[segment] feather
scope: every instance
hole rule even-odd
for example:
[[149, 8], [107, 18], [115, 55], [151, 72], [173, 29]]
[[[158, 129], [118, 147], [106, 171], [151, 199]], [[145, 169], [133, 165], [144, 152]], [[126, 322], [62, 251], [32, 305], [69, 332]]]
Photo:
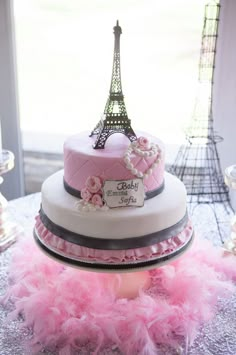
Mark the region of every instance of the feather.
[[133, 299], [117, 298], [114, 286], [114, 280], [119, 283], [120, 279], [119, 275], [87, 272], [66, 267], [47, 257], [37, 249], [33, 241], [29, 239], [17, 243], [13, 251], [13, 256], [9, 274], [9, 286], [6, 295], [2, 297], [2, 303], [6, 304], [9, 299], [14, 303], [14, 310], [9, 316], [9, 320], [14, 319], [19, 315], [23, 315], [23, 326], [32, 328], [33, 334], [33, 339], [31, 343], [32, 353], [44, 348], [58, 348], [60, 355], [70, 355], [76, 350], [89, 347], [89, 353], [98, 354], [107, 347], [117, 346], [124, 354], [138, 354], [151, 355], [158, 354], [160, 346], [168, 346], [178, 349], [180, 337], [191, 345], [195, 338], [200, 327], [211, 320], [214, 316], [217, 309], [218, 296], [229, 297], [235, 290], [234, 282], [236, 278], [236, 258], [232, 256], [225, 257], [221, 249], [212, 246], [210, 242], [204, 241], [195, 242], [190, 250], [180, 258], [162, 267], [150, 271], [151, 285], [147, 291], [140, 290], [139, 296]]

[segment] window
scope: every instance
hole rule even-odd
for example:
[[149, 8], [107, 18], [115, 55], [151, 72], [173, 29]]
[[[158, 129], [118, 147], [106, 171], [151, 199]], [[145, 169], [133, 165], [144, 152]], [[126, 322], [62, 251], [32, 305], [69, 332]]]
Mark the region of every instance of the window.
[[165, 1], [151, 0], [87, 1], [69, 0], [15, 0], [14, 5], [16, 31], [20, 106], [20, 112], [24, 149], [40, 151], [61, 152], [63, 142], [66, 136], [84, 130], [91, 130], [97, 122], [104, 109], [109, 90], [112, 66], [113, 40], [112, 28], [118, 18], [123, 31], [121, 39], [121, 69], [123, 90], [128, 114], [132, 121], [132, 125], [135, 130], [139, 129], [153, 132], [167, 143], [179, 143], [183, 138], [182, 130], [192, 113], [196, 91], [201, 34], [205, 0], [173, 0]]

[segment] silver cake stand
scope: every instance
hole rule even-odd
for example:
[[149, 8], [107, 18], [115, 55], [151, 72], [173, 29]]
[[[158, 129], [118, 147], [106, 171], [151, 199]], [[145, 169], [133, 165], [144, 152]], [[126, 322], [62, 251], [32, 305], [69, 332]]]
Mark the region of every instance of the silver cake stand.
[[[0, 252], [4, 250], [15, 241], [20, 231], [19, 227], [11, 221], [7, 212], [7, 207], [8, 203], [6, 199], [2, 194], [0, 191]], [[0, 175], [2, 175], [6, 173], [14, 168], [14, 154], [11, 152], [7, 150], [2, 150], [2, 155], [0, 161]], [[0, 184], [2, 184], [3, 180], [2, 176], [0, 176]]]
[[[236, 215], [233, 216], [231, 223], [231, 232], [230, 239], [225, 242], [224, 245], [224, 249], [227, 251], [225, 252], [229, 252], [235, 255], [236, 257]], [[232, 165], [232, 166], [227, 167], [225, 171], [225, 182], [228, 187], [234, 190], [236, 190], [236, 165]]]

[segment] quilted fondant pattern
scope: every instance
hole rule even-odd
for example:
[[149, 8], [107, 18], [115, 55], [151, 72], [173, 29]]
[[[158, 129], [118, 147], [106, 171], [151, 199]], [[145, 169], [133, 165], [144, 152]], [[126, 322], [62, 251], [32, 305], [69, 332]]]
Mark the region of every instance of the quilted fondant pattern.
[[[66, 182], [72, 187], [80, 191], [84, 187], [87, 177], [93, 175], [102, 177], [104, 179], [118, 180], [127, 179], [131, 179], [135, 177], [126, 167], [124, 161], [123, 162], [124, 147], [115, 149], [114, 153], [104, 154], [104, 150], [98, 150], [90, 152], [89, 147], [87, 156], [84, 151], [82, 152], [79, 151], [79, 146], [77, 150], [71, 148], [69, 143], [64, 149], [64, 177]], [[163, 182], [164, 168], [164, 157], [162, 157], [162, 161], [148, 178], [144, 179], [145, 190], [148, 191], [158, 188]], [[156, 157], [149, 158], [137, 156], [133, 154], [132, 161], [134, 167], [143, 172], [147, 171], [152, 164]]]

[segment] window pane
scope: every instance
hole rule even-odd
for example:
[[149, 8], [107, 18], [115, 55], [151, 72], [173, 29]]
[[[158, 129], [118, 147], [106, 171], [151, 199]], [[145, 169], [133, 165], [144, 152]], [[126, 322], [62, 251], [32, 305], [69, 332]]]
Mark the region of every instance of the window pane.
[[[15, 10], [21, 125], [23, 130], [24, 144], [39, 150], [60, 151], [64, 136], [84, 130], [91, 130], [98, 121], [104, 109], [109, 90], [111, 77], [114, 39], [112, 29], [118, 18], [123, 31], [121, 39], [121, 64], [122, 86], [129, 117], [135, 130], [139, 129], [153, 132], [167, 142], [178, 142], [183, 138], [182, 129], [184, 124], [191, 116], [194, 104], [198, 74], [198, 67], [205, 0], [178, 0], [166, 1], [150, 0], [88, 1], [70, 0], [15, 0]], [[51, 141], [52, 136], [61, 138], [60, 145]], [[27, 139], [32, 131], [31, 140]]]

